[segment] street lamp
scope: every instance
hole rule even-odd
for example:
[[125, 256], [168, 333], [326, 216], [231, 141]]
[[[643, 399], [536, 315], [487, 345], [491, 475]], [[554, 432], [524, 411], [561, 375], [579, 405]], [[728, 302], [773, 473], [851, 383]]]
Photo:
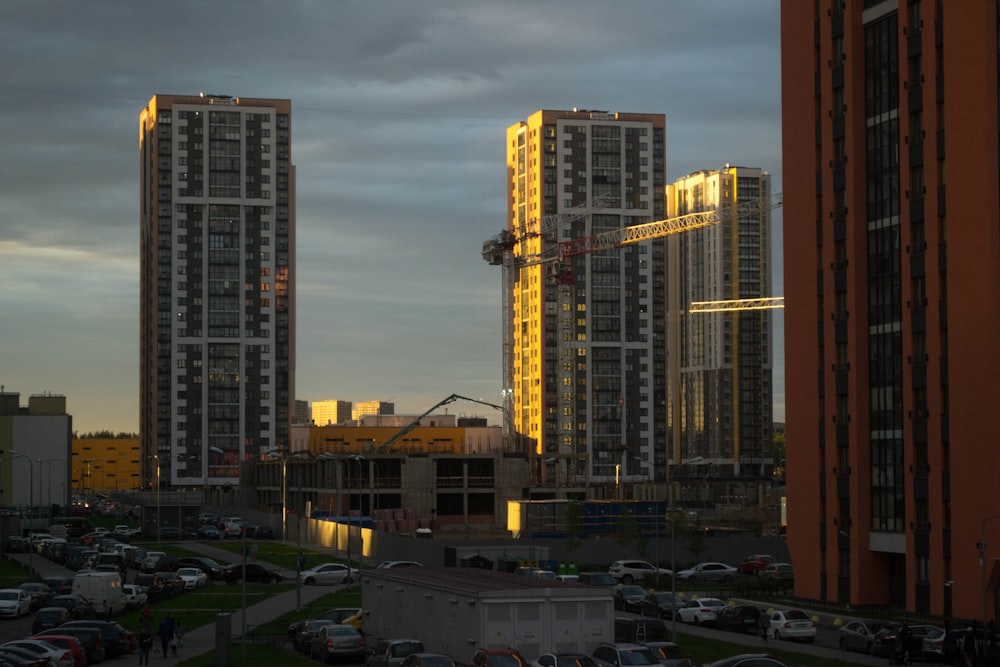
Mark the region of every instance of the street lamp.
[[[20, 457], [27, 461], [29, 466], [29, 504], [28, 508], [29, 526], [29, 531], [32, 524], [33, 514], [33, 493], [34, 485], [33, 480], [34, 460], [30, 457], [21, 453], [13, 451], [4, 452], [0, 451], [0, 454], [7, 453], [14, 457]], [[29, 544], [28, 553], [28, 561], [29, 571], [33, 571], [33, 557], [34, 548]]]
[[981, 539], [978, 546], [980, 553], [980, 559], [982, 583], [982, 630], [985, 640], [983, 650], [984, 653], [989, 650], [990, 639], [986, 635], [988, 610], [987, 599], [986, 554], [986, 526], [992, 520], [1000, 518], [1000, 513], [988, 516], [983, 519], [981, 526]]
[[160, 525], [161, 521], [160, 516], [161, 511], [160, 496], [160, 463], [158, 454], [151, 455], [156, 467], [155, 472], [155, 479], [156, 487], [155, 491], [156, 511], [156, 534], [157, 542], [160, 542]]
[[[360, 479], [361, 473], [361, 463], [369, 460], [359, 454], [353, 454], [348, 456], [344, 457], [348, 464], [346, 469], [347, 473], [348, 500], [347, 507], [348, 511], [347, 562], [348, 569], [350, 572], [351, 564], [351, 529], [352, 525], [350, 501], [351, 478], [350, 463], [355, 461], [358, 465], [358, 476]], [[361, 567], [361, 558], [359, 558], [359, 574]], [[361, 556], [363, 558], [363, 548]]]

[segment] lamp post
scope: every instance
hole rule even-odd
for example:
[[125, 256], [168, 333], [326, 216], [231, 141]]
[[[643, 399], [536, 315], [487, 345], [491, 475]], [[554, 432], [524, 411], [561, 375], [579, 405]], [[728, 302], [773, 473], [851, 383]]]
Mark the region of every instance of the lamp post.
[[984, 638], [983, 651], [984, 655], [989, 649], [989, 639], [986, 635], [987, 629], [988, 606], [987, 601], [988, 596], [986, 570], [986, 526], [992, 520], [1000, 518], [1000, 513], [988, 516], [983, 519], [981, 526], [981, 539], [978, 546], [980, 553], [980, 560], [982, 584], [982, 630]]
[[160, 463], [158, 454], [153, 454], [152, 458], [155, 464], [155, 479], [156, 487], [155, 491], [156, 513], [156, 534], [157, 542], [160, 542], [160, 515], [161, 511], [160, 496]]
[[[29, 470], [29, 504], [28, 508], [29, 526], [29, 531], [31, 526], [33, 517], [33, 494], [34, 484], [33, 480], [34, 460], [25, 454], [13, 451], [4, 452], [0, 451], [0, 454], [7, 453], [14, 457], [18, 457], [22, 458], [28, 462]], [[29, 571], [33, 571], [33, 554], [34, 550], [33, 546], [29, 544], [28, 553], [28, 561]]]

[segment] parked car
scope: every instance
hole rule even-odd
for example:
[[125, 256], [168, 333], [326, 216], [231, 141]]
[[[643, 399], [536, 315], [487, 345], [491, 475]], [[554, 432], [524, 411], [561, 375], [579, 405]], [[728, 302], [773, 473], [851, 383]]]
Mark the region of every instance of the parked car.
[[226, 566], [223, 570], [223, 580], [230, 585], [241, 581], [245, 578], [248, 583], [277, 583], [282, 581], [283, 577], [278, 571], [269, 569], [258, 563], [239, 563]]
[[379, 641], [371, 653], [367, 661], [367, 667], [399, 667], [406, 657], [412, 654], [425, 652], [425, 648], [421, 640], [409, 638], [400, 638], [398, 639], [384, 639]]
[[604, 643], [597, 646], [591, 655], [599, 667], [623, 667], [627, 665], [630, 667], [651, 666], [659, 667], [661, 663], [650, 649], [639, 644], [629, 643]]
[[59, 606], [67, 609], [72, 620], [82, 620], [94, 618], [95, 614], [92, 604], [76, 595], [70, 594], [54, 596], [49, 602], [49, 606]]
[[43, 583], [53, 590], [55, 595], [69, 594], [72, 590], [73, 577], [51, 576], [42, 578], [42, 583]]
[[[455, 661], [450, 655], [439, 653], [415, 653], [406, 657], [400, 667], [456, 667]], [[582, 666], [586, 667], [592, 666]]]
[[244, 528], [246, 521], [239, 517], [231, 517], [225, 520], [223, 528], [223, 537], [227, 539], [234, 538], [241, 538], [243, 535]]
[[208, 581], [208, 577], [201, 569], [193, 567], [181, 567], [176, 570], [175, 574], [180, 578], [183, 583], [185, 590], [193, 590], [201, 587], [207, 585]]
[[753, 605], [728, 605], [718, 611], [716, 615], [715, 625], [720, 629], [749, 633], [757, 633], [757, 626], [762, 610]]
[[18, 588], [27, 592], [31, 598], [30, 610], [34, 612], [47, 605], [48, 601], [55, 596], [55, 592], [48, 586], [41, 582], [25, 582], [18, 585]]
[[666, 667], [695, 667], [690, 657], [678, 644], [668, 641], [656, 641], [643, 644], [652, 651], [655, 656], [659, 659], [660, 663]]
[[87, 660], [87, 665], [94, 665], [106, 660], [107, 656], [101, 631], [96, 628], [74, 627], [67, 627], [65, 624], [49, 633], [45, 633], [35, 636], [35, 638], [42, 638], [52, 633], [58, 633], [59, 636], [68, 636], [77, 639], [86, 652]]
[[853, 620], [840, 627], [838, 632], [839, 636], [838, 643], [841, 649], [847, 651], [853, 651], [863, 653], [871, 653], [875, 636], [879, 627], [869, 626], [866, 622], [859, 620]]
[[597, 663], [589, 656], [581, 653], [565, 653], [557, 654], [549, 653], [542, 655], [532, 663], [532, 667], [597, 667]]
[[293, 639], [293, 648], [300, 652], [308, 654], [311, 649], [312, 640], [323, 626], [337, 623], [336, 621], [328, 620], [308, 620], [299, 625], [298, 629]]
[[32, 634], [36, 634], [59, 626], [71, 619], [68, 610], [62, 607], [44, 607], [38, 610], [32, 623]]
[[578, 583], [609, 588], [615, 588], [618, 583], [613, 576], [605, 572], [582, 572], [578, 574]]
[[217, 540], [222, 538], [222, 533], [216, 526], [209, 524], [202, 524], [197, 530], [199, 538], [204, 539]]
[[146, 573], [151, 573], [157, 571], [157, 565], [160, 559], [166, 555], [166, 553], [161, 551], [147, 551], [145, 558], [143, 560], [141, 570]]
[[16, 588], [10, 589], [0, 589], [0, 617], [5, 617], [18, 618], [27, 615], [31, 612], [31, 596], [27, 591]]
[[39, 655], [26, 649], [4, 645], [0, 645], [0, 659], [4, 663], [12, 665], [14, 667], [51, 667], [50, 661], [47, 657]]
[[718, 562], [705, 562], [688, 569], [682, 570], [677, 573], [677, 578], [682, 581], [689, 582], [704, 582], [731, 581], [735, 579], [739, 572], [736, 568], [726, 564]]
[[957, 664], [962, 654], [962, 649], [966, 636], [971, 630], [967, 628], [957, 629], [947, 631], [943, 628], [935, 628], [927, 632], [922, 641], [922, 656], [947, 664]]
[[809, 642], [814, 642], [816, 635], [816, 625], [812, 618], [802, 610], [792, 609], [788, 610], [776, 610], [771, 613], [769, 629], [774, 639], [799, 639]]
[[749, 556], [742, 561], [739, 568], [741, 573], [751, 575], [755, 575], [761, 570], [769, 564], [777, 561], [773, 556], [766, 554], [755, 554]]
[[299, 573], [298, 578], [301, 583], [307, 585], [326, 585], [350, 583], [358, 577], [359, 571], [355, 568], [350, 568], [346, 565], [341, 563], [324, 563]]
[[624, 584], [630, 584], [636, 581], [642, 581], [647, 578], [655, 578], [658, 576], [669, 576], [672, 574], [671, 570], [664, 568], [659, 568], [646, 561], [638, 560], [619, 560], [612, 563], [607, 572], [617, 580]]
[[361, 633], [351, 626], [342, 624], [330, 624], [321, 627], [311, 641], [310, 650], [310, 656], [319, 659], [323, 662], [332, 662], [337, 659], [344, 659], [359, 662], [364, 661], [365, 649], [365, 641]]
[[18, 639], [3, 643], [2, 647], [12, 647], [26, 650], [40, 657], [45, 658], [48, 662], [48, 667], [75, 667], [75, 659], [72, 651], [55, 645], [39, 639], [28, 638], [26, 639]]
[[11, 536], [6, 539], [5, 551], [9, 553], [26, 553], [29, 547], [28, 543], [23, 537], [15, 536]]
[[770, 563], [758, 572], [758, 576], [764, 579], [780, 580], [791, 581], [794, 577], [794, 573], [793, 566], [788, 563], [779, 563]]
[[404, 567], [422, 567], [422, 564], [416, 561], [408, 560], [387, 560], [385, 561], [381, 561], [376, 567], [380, 569]]
[[506, 649], [484, 649], [482, 648], [475, 651], [468, 667], [528, 667], [528, 661], [515, 649], [510, 648]]
[[126, 608], [131, 609], [139, 608], [145, 606], [148, 600], [148, 595], [141, 587], [135, 584], [123, 584], [122, 590], [126, 598]]
[[667, 591], [651, 591], [644, 597], [639, 606], [639, 613], [644, 616], [652, 616], [667, 619], [673, 618], [676, 612], [686, 604], [683, 599], [671, 592]]
[[703, 667], [788, 667], [787, 664], [780, 659], [772, 655], [764, 654], [742, 654], [721, 659], [717, 661], [704, 665]]
[[161, 575], [154, 573], [142, 573], [134, 575], [133, 584], [140, 587], [146, 594], [148, 602], [155, 602], [169, 597], [170, 591], [167, 584]]
[[212, 558], [196, 556], [179, 557], [175, 564], [179, 567], [196, 567], [205, 573], [210, 580], [222, 580], [223, 566]]
[[643, 587], [636, 585], [621, 585], [616, 589], [613, 602], [615, 610], [638, 612], [642, 601], [646, 596], [646, 591]]
[[61, 633], [64, 629], [77, 628], [88, 628], [100, 630], [106, 653], [109, 658], [120, 656], [135, 650], [137, 646], [135, 634], [114, 621], [102, 620], [81, 620], [77, 621], [71, 621], [57, 628]]
[[[309, 620], [317, 620], [315, 621], [328, 620], [337, 623], [341, 623], [345, 620], [360, 613], [362, 609], [353, 607], [347, 607], [345, 608], [337, 608], [331, 609]], [[288, 635], [289, 639], [294, 639], [296, 635], [307, 621], [296, 621], [289, 625], [288, 630]]]
[[718, 612], [727, 605], [721, 599], [705, 597], [707, 598], [696, 598], [689, 601], [683, 607], [678, 610], [678, 619], [686, 623], [692, 623], [697, 625], [714, 623]]
[[882, 627], [876, 632], [872, 647], [872, 654], [880, 657], [893, 658], [896, 650], [896, 644], [905, 625], [908, 631], [908, 635], [902, 642], [902, 649], [904, 653], [908, 653], [911, 657], [918, 657], [922, 655], [923, 649], [923, 640], [928, 634], [940, 628], [933, 625], [925, 624], [890, 624]]
[[74, 660], [74, 667], [87, 667], [88, 660], [85, 648], [79, 639], [75, 637], [67, 635], [46, 634], [42, 633], [33, 638], [67, 649], [72, 653]]

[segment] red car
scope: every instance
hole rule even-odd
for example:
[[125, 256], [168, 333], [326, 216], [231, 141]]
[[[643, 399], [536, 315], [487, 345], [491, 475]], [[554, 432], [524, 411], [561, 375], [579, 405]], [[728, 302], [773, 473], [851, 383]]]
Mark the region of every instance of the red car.
[[86, 667], [88, 664], [88, 658], [84, 647], [78, 638], [68, 635], [62, 635], [61, 634], [42, 634], [34, 635], [33, 638], [50, 643], [61, 648], [71, 651], [73, 655], [75, 667]]
[[740, 566], [740, 571], [744, 574], [756, 575], [761, 570], [769, 564], [777, 561], [773, 556], [765, 554], [756, 554], [749, 556], [743, 560]]

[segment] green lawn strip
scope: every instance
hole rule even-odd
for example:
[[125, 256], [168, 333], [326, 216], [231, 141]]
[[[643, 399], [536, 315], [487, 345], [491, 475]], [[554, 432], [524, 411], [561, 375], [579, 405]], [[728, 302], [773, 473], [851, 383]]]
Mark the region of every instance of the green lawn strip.
[[[298, 546], [275, 541], [266, 541], [262, 540], [256, 542], [258, 548], [257, 559], [274, 565], [281, 568], [294, 571], [297, 569]], [[325, 553], [303, 549], [307, 568], [326, 562], [345, 562], [341, 559], [334, 558]], [[233, 554], [234, 561], [240, 559], [243, 542], [223, 540], [217, 543], [212, 543], [213, 546]]]
[[760, 640], [744, 643], [738, 639], [732, 640], [714, 637], [710, 638], [688, 634], [678, 629], [677, 642], [692, 658], [693, 662], [697, 665], [707, 664], [725, 657], [746, 653], [767, 653], [777, 657], [787, 664], [799, 667], [843, 667], [856, 664], [853, 661], [836, 658], [820, 657], [788, 650], [788, 642], [782, 642], [780, 647], [771, 642], [764, 644]]
[[[237, 642], [233, 642], [229, 648], [229, 664], [244, 667], [272, 667], [276, 665], [296, 667], [310, 665], [314, 667], [319, 663], [305, 655], [291, 650], [284, 649], [274, 645], [263, 643], [251, 643], [244, 646]], [[183, 660], [181, 664], [185, 667], [217, 667], [217, 651], [213, 650], [204, 654]]]
[[[180, 619], [187, 631], [209, 624], [214, 624], [219, 614], [239, 612], [243, 606], [243, 593], [241, 585], [214, 585], [191, 591], [149, 605], [153, 611], [154, 627], [158, 624], [167, 611], [171, 611], [174, 619]], [[246, 606], [249, 607], [294, 588], [293, 584], [248, 584], [246, 588]], [[136, 609], [121, 614], [116, 619], [121, 625], [134, 631], [138, 630], [141, 610]]]
[[279, 635], [286, 636], [288, 626], [294, 622], [313, 618], [330, 609], [345, 607], [361, 607], [361, 595], [359, 586], [349, 586], [332, 593], [325, 595], [311, 602], [302, 605], [301, 609], [289, 612], [255, 628], [248, 634], [263, 637]]

